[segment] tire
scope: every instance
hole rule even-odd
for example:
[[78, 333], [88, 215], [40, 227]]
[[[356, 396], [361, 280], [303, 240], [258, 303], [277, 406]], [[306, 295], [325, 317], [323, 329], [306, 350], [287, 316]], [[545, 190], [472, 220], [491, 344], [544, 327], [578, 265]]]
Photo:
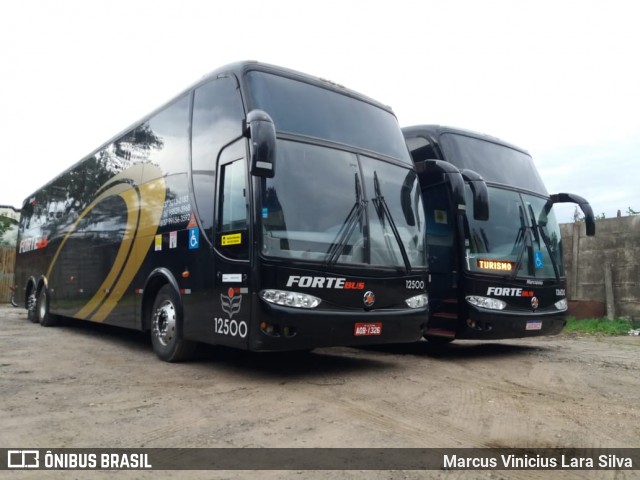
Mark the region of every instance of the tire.
[[188, 360], [193, 356], [197, 343], [183, 339], [182, 334], [183, 322], [179, 296], [170, 285], [164, 285], [158, 292], [154, 302], [151, 314], [150, 331], [153, 350], [160, 359], [169, 362], [176, 362]]
[[37, 319], [42, 326], [47, 327], [57, 326], [59, 322], [59, 317], [50, 313], [49, 308], [49, 300], [48, 291], [46, 287], [42, 287], [38, 294], [36, 304], [36, 313]]
[[37, 314], [36, 306], [37, 302], [36, 300], [36, 296], [33, 290], [29, 293], [26, 304], [27, 312], [27, 318], [33, 323], [39, 323], [39, 320]]
[[424, 335], [424, 337], [430, 344], [435, 345], [446, 345], [454, 341], [454, 339], [455, 338], [430, 335]]

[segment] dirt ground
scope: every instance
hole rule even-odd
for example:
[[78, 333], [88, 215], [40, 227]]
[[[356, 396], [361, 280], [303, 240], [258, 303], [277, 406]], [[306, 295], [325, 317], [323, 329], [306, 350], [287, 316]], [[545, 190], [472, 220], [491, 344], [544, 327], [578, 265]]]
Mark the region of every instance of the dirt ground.
[[[408, 448], [457, 447], [640, 447], [640, 337], [585, 338], [568, 336], [487, 342], [456, 342], [440, 349], [426, 343], [364, 349], [336, 348], [319, 349], [305, 355], [255, 354], [204, 346], [195, 361], [172, 365], [157, 360], [146, 337], [134, 332], [92, 324], [67, 321], [61, 327], [47, 328], [29, 323], [24, 310], [1, 305], [0, 312], [0, 448], [32, 448], [243, 447], [404, 447]], [[640, 471], [502, 471], [280, 471], [276, 472], [218, 471], [119, 472], [127, 478], [481, 478], [556, 478], [640, 478]], [[15, 478], [112, 478], [114, 472], [31, 472], [11, 472]]]

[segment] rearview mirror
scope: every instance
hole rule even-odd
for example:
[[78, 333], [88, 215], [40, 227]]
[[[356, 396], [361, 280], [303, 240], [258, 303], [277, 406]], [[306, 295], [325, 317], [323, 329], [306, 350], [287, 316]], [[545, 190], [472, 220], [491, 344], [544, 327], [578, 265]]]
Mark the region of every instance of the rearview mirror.
[[587, 236], [595, 236], [595, 219], [592, 208], [586, 199], [578, 195], [566, 193], [560, 193], [551, 195], [550, 194], [550, 199], [553, 204], [560, 203], [574, 203], [578, 205], [584, 214], [586, 231]]
[[275, 174], [276, 140], [276, 134], [274, 122], [268, 114], [261, 110], [252, 110], [247, 116], [245, 134], [249, 139], [250, 147], [250, 174], [260, 177], [273, 178]]
[[464, 181], [460, 173], [459, 169], [450, 163], [442, 160], [431, 159], [415, 162], [415, 165], [421, 184], [425, 181], [423, 176], [438, 173], [443, 174], [447, 185], [451, 194], [452, 201], [458, 213], [463, 213], [466, 209], [466, 203], [464, 191]]
[[488, 190], [485, 182], [479, 174], [472, 170], [464, 169], [460, 172], [465, 182], [469, 184], [473, 195], [473, 206], [474, 214], [473, 216], [475, 220], [485, 221], [489, 220], [489, 207]]

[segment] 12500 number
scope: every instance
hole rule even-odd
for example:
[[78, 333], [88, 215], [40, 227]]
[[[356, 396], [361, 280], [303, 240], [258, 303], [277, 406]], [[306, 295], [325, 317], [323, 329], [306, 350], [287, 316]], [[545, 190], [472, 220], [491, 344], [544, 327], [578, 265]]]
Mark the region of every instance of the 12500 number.
[[231, 319], [225, 319], [216, 317], [214, 320], [214, 333], [222, 335], [234, 336], [238, 336], [244, 338], [247, 336], [248, 328], [246, 321], [238, 321]]
[[406, 288], [412, 290], [424, 290], [425, 286], [425, 282], [420, 280], [406, 280]]

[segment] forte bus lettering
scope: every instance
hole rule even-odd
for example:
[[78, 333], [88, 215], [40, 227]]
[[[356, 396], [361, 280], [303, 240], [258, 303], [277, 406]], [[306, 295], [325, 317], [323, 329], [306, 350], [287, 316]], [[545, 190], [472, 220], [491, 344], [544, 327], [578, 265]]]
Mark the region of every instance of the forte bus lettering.
[[535, 295], [534, 291], [529, 290], [525, 290], [521, 288], [497, 287], [488, 287], [487, 291], [487, 295], [503, 296], [510, 297], [534, 297]]
[[303, 288], [315, 288], [338, 289], [342, 289], [363, 290], [365, 287], [365, 283], [361, 282], [349, 281], [345, 278], [333, 277], [301, 276], [293, 275], [288, 278], [286, 286], [291, 287], [297, 286]]

